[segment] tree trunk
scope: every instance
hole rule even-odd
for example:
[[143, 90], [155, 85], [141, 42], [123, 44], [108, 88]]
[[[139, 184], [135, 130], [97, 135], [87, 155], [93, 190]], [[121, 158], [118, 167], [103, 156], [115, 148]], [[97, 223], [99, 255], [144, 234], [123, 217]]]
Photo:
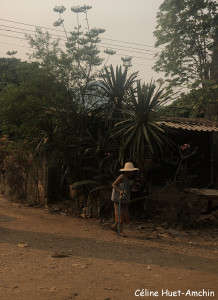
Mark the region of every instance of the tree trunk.
[[215, 81], [216, 84], [218, 84], [218, 52], [218, 17], [217, 15], [215, 21], [216, 29], [214, 39], [213, 49], [211, 65], [211, 74], [210, 79], [214, 81]]
[[213, 121], [218, 121], [218, 102], [216, 102], [208, 104], [207, 108], [206, 109], [205, 119]]

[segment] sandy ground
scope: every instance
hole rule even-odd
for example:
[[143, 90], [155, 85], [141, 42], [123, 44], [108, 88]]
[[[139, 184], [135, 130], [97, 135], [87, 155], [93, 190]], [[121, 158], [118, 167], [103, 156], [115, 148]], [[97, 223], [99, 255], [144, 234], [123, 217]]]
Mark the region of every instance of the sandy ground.
[[11, 203], [1, 196], [0, 201], [0, 300], [66, 300], [71, 299], [98, 300], [161, 299], [218, 299], [218, 229], [209, 229], [202, 231], [181, 231], [152, 227], [148, 222], [139, 226], [133, 223], [126, 231], [128, 238], [117, 238], [116, 234], [109, 229], [110, 224], [91, 219], [80, 219], [60, 214], [52, 214], [47, 210], [26, 207]]

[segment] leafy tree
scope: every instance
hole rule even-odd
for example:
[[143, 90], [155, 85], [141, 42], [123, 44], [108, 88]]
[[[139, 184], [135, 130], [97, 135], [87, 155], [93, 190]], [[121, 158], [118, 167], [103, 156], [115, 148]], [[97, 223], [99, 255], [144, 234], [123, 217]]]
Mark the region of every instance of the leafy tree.
[[[84, 5], [83, 6], [71, 7], [72, 12], [77, 15], [77, 26], [68, 34], [65, 28], [62, 15], [66, 9], [64, 6], [55, 6], [54, 11], [59, 14], [59, 19], [54, 24], [54, 26], [62, 26], [65, 33], [65, 47], [61, 46], [59, 40], [52, 41], [52, 38], [48, 32], [44, 33], [39, 29], [37, 29], [35, 37], [28, 36], [29, 41], [34, 50], [31, 57], [36, 58], [41, 64], [44, 67], [70, 89], [73, 90], [80, 105], [80, 109], [83, 113], [90, 105], [93, 93], [93, 84], [98, 77], [103, 59], [99, 56], [100, 52], [98, 45], [100, 42], [100, 35], [106, 30], [99, 28], [90, 28], [88, 20], [88, 11], [93, 7]], [[80, 21], [83, 15], [84, 15], [86, 22], [86, 27], [83, 32]], [[114, 52], [107, 52], [108, 56], [114, 54]]]
[[210, 78], [210, 69], [216, 66], [211, 66], [211, 55], [213, 50], [216, 25], [216, 18], [217, 0], [167, 0], [163, 2], [157, 15], [157, 26], [154, 34], [157, 40], [156, 42], [156, 46], [160, 46], [164, 45], [164, 49], [158, 54], [154, 69], [159, 72], [160, 71], [164, 72], [170, 87], [174, 86], [189, 87], [204, 87], [206, 83]]
[[8, 84], [4, 87], [0, 93], [0, 114], [1, 118], [0, 129], [1, 133], [7, 135], [16, 147], [22, 150], [21, 153], [31, 154], [35, 162], [43, 162], [43, 167], [46, 171], [50, 168], [57, 168], [57, 174], [65, 178], [67, 170], [74, 174], [76, 170], [70, 169], [73, 164], [75, 169], [81, 160], [81, 138], [79, 134], [78, 121], [78, 108], [73, 91], [69, 90], [52, 76], [46, 73], [44, 69], [39, 67], [38, 63], [24, 63], [18, 65], [15, 69], [16, 79], [16, 83]]
[[[4, 88], [0, 94], [1, 133], [7, 135], [12, 140], [18, 144], [20, 143], [24, 149], [28, 150], [34, 155], [48, 155], [50, 158], [50, 163], [53, 164], [55, 156], [59, 155], [59, 160], [63, 152], [67, 151], [66, 159], [70, 155], [69, 150], [69, 144], [76, 140], [78, 141], [76, 128], [78, 123], [77, 118], [77, 105], [74, 99], [74, 94], [66, 89], [66, 87], [62, 85], [53, 77], [49, 75], [36, 63], [27, 63], [20, 65], [17, 69], [17, 84], [9, 84]], [[74, 152], [73, 146], [71, 151]]]
[[216, 15], [215, 20], [215, 31], [214, 38], [213, 51], [212, 55], [211, 70], [211, 79], [213, 82], [214, 80], [217, 85], [218, 83], [218, 67], [217, 69], [218, 63], [218, 15]]
[[28, 134], [33, 134], [37, 127], [40, 126], [40, 121], [51, 118], [55, 115], [60, 114], [61, 110], [66, 109], [70, 110], [71, 103], [73, 98], [73, 94], [66, 90], [66, 88], [60, 85], [55, 78], [50, 76], [42, 69], [41, 69], [37, 63], [23, 63], [17, 65], [13, 71], [16, 75], [16, 82], [8, 84], [2, 91], [0, 95], [1, 119], [4, 125], [8, 130], [7, 134], [23, 139], [27, 138]]
[[0, 91], [8, 84], [13, 84], [11, 83], [17, 84], [18, 82], [18, 76], [17, 71], [18, 69], [18, 65], [25, 64], [25, 63], [20, 61], [19, 59], [13, 58], [0, 58]]
[[164, 107], [160, 110], [162, 115], [171, 116], [175, 116], [189, 118], [203, 118], [205, 115], [208, 104], [216, 102], [218, 99], [218, 87], [213, 85], [211, 85], [204, 88], [196, 89], [192, 89], [189, 93], [185, 94], [182, 94], [179, 98], [169, 105]]

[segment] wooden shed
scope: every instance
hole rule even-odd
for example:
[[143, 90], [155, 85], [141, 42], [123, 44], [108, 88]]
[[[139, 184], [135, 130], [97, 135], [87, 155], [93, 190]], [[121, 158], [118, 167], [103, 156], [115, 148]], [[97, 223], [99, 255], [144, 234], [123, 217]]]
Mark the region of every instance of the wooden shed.
[[202, 162], [198, 167], [198, 174], [203, 186], [210, 188], [218, 188], [218, 121], [213, 121], [206, 119], [196, 119], [173, 117], [165, 117], [158, 123], [165, 127], [170, 136], [176, 144], [180, 144], [187, 143], [192, 140], [193, 146], [198, 146]]

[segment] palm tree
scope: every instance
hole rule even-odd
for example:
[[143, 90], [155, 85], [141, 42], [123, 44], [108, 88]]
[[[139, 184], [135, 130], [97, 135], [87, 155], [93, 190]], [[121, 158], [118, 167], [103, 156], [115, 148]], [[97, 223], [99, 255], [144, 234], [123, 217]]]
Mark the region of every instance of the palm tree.
[[107, 118], [111, 120], [119, 118], [122, 114], [122, 108], [125, 97], [133, 86], [136, 81], [137, 76], [138, 72], [133, 73], [128, 76], [128, 67], [123, 70], [121, 66], [116, 66], [116, 72], [111, 64], [109, 68], [105, 67], [104, 69], [105, 73], [102, 75], [102, 79], [99, 86], [103, 92], [103, 96], [106, 97], [106, 102], [100, 108], [106, 115], [107, 113]]
[[156, 86], [154, 82], [151, 81], [151, 83], [146, 85], [138, 82], [136, 92], [131, 89], [131, 95], [128, 106], [124, 108], [125, 120], [117, 123], [116, 125], [115, 134], [111, 135], [120, 136], [123, 140], [122, 152], [119, 159], [123, 160], [124, 156], [128, 153], [129, 157], [133, 157], [140, 165], [146, 157], [150, 157], [158, 155], [161, 151], [164, 140], [165, 140], [164, 131], [158, 124], [158, 110], [163, 103], [163, 90], [159, 88], [156, 91]]

